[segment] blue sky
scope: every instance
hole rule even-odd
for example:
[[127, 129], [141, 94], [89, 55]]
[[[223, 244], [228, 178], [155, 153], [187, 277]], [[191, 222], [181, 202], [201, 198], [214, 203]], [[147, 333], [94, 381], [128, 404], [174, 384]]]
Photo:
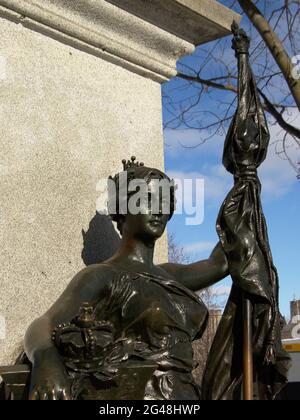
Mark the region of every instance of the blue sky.
[[[181, 126], [177, 129], [167, 128], [164, 133], [165, 143], [165, 167], [167, 172], [174, 177], [181, 178], [204, 178], [205, 186], [205, 215], [203, 223], [197, 226], [189, 226], [185, 224], [185, 215], [175, 215], [169, 224], [168, 231], [174, 233], [178, 244], [184, 247], [187, 254], [193, 260], [207, 258], [218, 239], [215, 228], [215, 224], [218, 212], [224, 198], [232, 185], [232, 178], [222, 166], [223, 145], [225, 137], [225, 132], [218, 132], [206, 143], [198, 147], [190, 149], [182, 147], [196, 145], [205, 137], [205, 133]], [[260, 172], [263, 188], [262, 198], [265, 215], [268, 223], [270, 240], [275, 264], [279, 272], [280, 280], [280, 308], [284, 316], [289, 317], [289, 302], [295, 296], [300, 300], [300, 269], [298, 248], [300, 235], [300, 225], [299, 221], [300, 207], [300, 198], [299, 194], [300, 184], [292, 168], [287, 161], [280, 158], [275, 152], [275, 141], [282, 138], [282, 131], [275, 125], [270, 126], [271, 144], [266, 162], [262, 165]], [[191, 94], [195, 94], [195, 90], [175, 77], [164, 89], [172, 98], [179, 101]], [[200, 104], [202, 110], [212, 111], [218, 114], [218, 109], [213, 99], [206, 94], [205, 101]], [[196, 49], [195, 56], [184, 58], [183, 62], [193, 66], [203, 58], [203, 54]], [[300, 118], [299, 113], [292, 109], [286, 117], [296, 126], [300, 127]], [[232, 284], [229, 278], [218, 284], [220, 294]], [[164, 115], [164, 122], [170, 120], [170, 114], [165, 108]], [[227, 94], [220, 91], [215, 94], [224, 99]], [[232, 54], [232, 63], [236, 59], [228, 47], [225, 54]], [[292, 149], [290, 153], [294, 156], [297, 152]]]
[[[179, 245], [183, 245], [192, 260], [207, 258], [218, 240], [215, 228], [215, 224], [219, 209], [227, 193], [232, 185], [232, 178], [221, 165], [222, 151], [222, 138], [215, 138], [208, 143], [195, 149], [185, 149], [177, 142], [178, 136], [182, 142], [185, 135], [191, 141], [199, 136], [198, 132], [185, 132], [165, 130], [165, 141], [168, 145], [165, 149], [165, 169], [172, 177], [193, 179], [203, 176], [205, 184], [205, 211], [204, 222], [198, 226], [189, 226], [185, 224], [186, 215], [175, 215], [168, 225], [169, 232], [173, 232]], [[289, 316], [289, 301], [295, 296], [300, 299], [300, 277], [299, 250], [300, 226], [299, 221], [300, 205], [299, 190], [300, 184], [288, 163], [280, 159], [274, 152], [274, 148], [271, 147], [266, 161], [262, 166], [260, 171], [263, 187], [263, 193], [262, 197], [264, 210], [268, 223], [270, 240], [275, 264], [278, 269], [280, 277], [280, 309], [285, 316]], [[232, 283], [229, 278], [217, 286], [228, 286]]]

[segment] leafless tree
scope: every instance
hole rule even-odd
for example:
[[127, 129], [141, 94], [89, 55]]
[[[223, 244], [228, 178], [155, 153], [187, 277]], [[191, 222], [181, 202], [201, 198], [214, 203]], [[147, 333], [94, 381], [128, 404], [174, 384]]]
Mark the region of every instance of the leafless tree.
[[[220, 0], [223, 4], [239, 12], [244, 16], [242, 25], [250, 36], [252, 41], [250, 59], [256, 77], [258, 88], [270, 125], [277, 125], [280, 129], [280, 141], [276, 140], [275, 147], [276, 153], [281, 157], [288, 160], [300, 179], [300, 164], [298, 159], [300, 148], [300, 128], [290, 120], [292, 115], [297, 114], [300, 108], [300, 80], [297, 76], [296, 68], [291, 58], [296, 57], [300, 60], [300, 0], [262, 0], [258, 1], [244, 0]], [[199, 131], [199, 142], [194, 146], [181, 145], [185, 147], [197, 147], [206, 142], [218, 134], [224, 137], [235, 110], [237, 89], [237, 66], [231, 46], [231, 38], [227, 37], [206, 45], [198, 47], [193, 57], [187, 58], [180, 62], [178, 68], [178, 77], [175, 81], [165, 85], [163, 93], [165, 112], [165, 128], [176, 129], [193, 129]]]
[[191, 262], [189, 257], [185, 254], [184, 247], [180, 246], [176, 239], [175, 235], [172, 233], [168, 233], [168, 259], [170, 263], [187, 264]]

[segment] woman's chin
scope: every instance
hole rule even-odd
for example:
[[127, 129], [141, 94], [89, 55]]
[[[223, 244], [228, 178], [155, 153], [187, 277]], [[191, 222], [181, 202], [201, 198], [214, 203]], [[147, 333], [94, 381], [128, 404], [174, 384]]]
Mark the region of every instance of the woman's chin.
[[148, 231], [149, 233], [149, 234], [158, 239], [160, 237], [161, 237], [166, 227], [160, 224], [161, 225], [151, 225]]

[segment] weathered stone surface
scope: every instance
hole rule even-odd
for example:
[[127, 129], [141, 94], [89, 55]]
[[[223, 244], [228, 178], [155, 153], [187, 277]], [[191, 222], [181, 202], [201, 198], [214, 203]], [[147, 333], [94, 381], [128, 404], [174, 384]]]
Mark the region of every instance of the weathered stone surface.
[[74, 1], [66, 0], [0, 0], [0, 14], [10, 18], [26, 27], [33, 29], [73, 46], [117, 64], [156, 81], [163, 82], [176, 75], [176, 62], [183, 55], [191, 54], [194, 50], [194, 46], [229, 34], [231, 24], [233, 19], [240, 21], [240, 16], [213, 0], [204, 0], [200, 2], [196, 0], [107, 0], [78, 0]]
[[[85, 266], [81, 256], [83, 249], [82, 229], [87, 230], [92, 222], [84, 252], [85, 260], [89, 263], [102, 256], [107, 256], [112, 239], [116, 235], [111, 223], [103, 217], [95, 217], [96, 201], [99, 196], [96, 187], [99, 180], [120, 170], [122, 157], [129, 158], [133, 154], [148, 164], [163, 168], [163, 158], [161, 94], [159, 84], [93, 56], [67, 46], [9, 21], [0, 19], [1, 46], [0, 59], [0, 89], [1, 93], [0, 114], [1, 136], [0, 175], [1, 216], [0, 221], [0, 314], [6, 318], [6, 340], [0, 340], [0, 365], [12, 362], [29, 323], [48, 308], [61, 293], [74, 274]], [[162, 238], [157, 250], [160, 260], [167, 261], [166, 241]], [[99, 249], [95, 256], [91, 255], [94, 239]], [[96, 240], [97, 232], [103, 241]]]

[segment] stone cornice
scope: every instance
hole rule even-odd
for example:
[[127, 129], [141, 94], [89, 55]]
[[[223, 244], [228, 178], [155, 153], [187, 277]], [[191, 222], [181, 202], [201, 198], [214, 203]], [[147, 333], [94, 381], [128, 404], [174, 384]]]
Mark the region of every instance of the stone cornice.
[[241, 16], [214, 0], [106, 0], [109, 2], [116, 5], [145, 20], [195, 45], [202, 44], [229, 34], [233, 20], [240, 22]]
[[192, 53], [196, 45], [221, 37], [229, 33], [231, 23], [233, 19], [240, 21], [240, 16], [212, 0], [142, 0], [0, 0], [0, 16], [8, 18], [29, 28], [47, 35], [74, 47], [95, 55], [159, 82], [163, 82], [176, 75], [176, 62], [182, 56]]

